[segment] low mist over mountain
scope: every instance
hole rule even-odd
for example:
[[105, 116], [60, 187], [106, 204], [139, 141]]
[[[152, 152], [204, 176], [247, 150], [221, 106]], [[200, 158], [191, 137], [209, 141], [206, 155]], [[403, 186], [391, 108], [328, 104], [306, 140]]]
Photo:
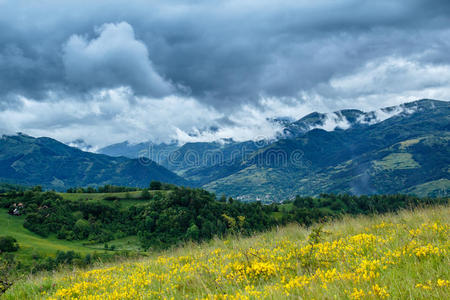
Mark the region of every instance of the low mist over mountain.
[[[432, 109], [442, 101], [424, 99], [399, 105], [379, 109], [374, 111], [366, 112], [355, 109], [346, 109], [329, 113], [313, 112], [293, 122], [288, 121], [286, 118], [276, 118], [270, 121], [280, 124], [282, 128], [277, 134], [275, 139], [268, 139], [260, 140], [264, 137], [254, 137], [254, 142], [258, 145], [265, 145], [281, 139], [294, 138], [302, 135], [314, 129], [322, 129], [326, 131], [343, 130], [356, 127], [366, 127], [383, 121], [394, 116], [406, 116], [415, 112], [428, 109]], [[169, 143], [157, 143], [150, 141], [132, 144], [127, 141], [110, 145], [99, 149], [98, 153], [114, 156], [123, 156], [131, 158], [136, 158], [140, 156], [146, 156], [159, 163], [164, 163], [169, 155], [176, 150], [181, 153], [177, 157], [185, 155], [186, 152], [191, 151], [200, 152], [208, 150], [222, 150], [232, 148], [236, 148], [242, 142], [236, 142], [231, 139], [220, 139], [214, 142], [189, 142], [183, 145], [179, 146], [176, 140]], [[250, 146], [251, 141], [244, 141], [246, 145], [254, 150], [255, 147]], [[86, 145], [80, 144], [79, 149], [86, 149]], [[78, 147], [77, 143], [72, 143], [71, 145]], [[168, 167], [176, 170], [178, 167]]]
[[[196, 186], [201, 186], [218, 194], [225, 194], [247, 201], [261, 200], [278, 201], [298, 195], [316, 195], [323, 193], [379, 194], [408, 193], [433, 196], [450, 194], [450, 146], [450, 109], [449, 102], [425, 99], [366, 113], [358, 110], [349, 109], [330, 113], [312, 113], [294, 122], [284, 122], [284, 127], [276, 139], [239, 142], [231, 140], [222, 140], [215, 142], [195, 142], [178, 145], [176, 141], [168, 144], [148, 142], [133, 144], [125, 142], [99, 149], [100, 154], [85, 152], [68, 146], [49, 138], [33, 138], [25, 135], [5, 136], [1, 140], [0, 163], [0, 181], [23, 184], [40, 184], [49, 188], [62, 189], [73, 186], [112, 184], [134, 186], [145, 186], [152, 180]], [[86, 146], [79, 140], [78, 145]]]
[[[294, 123], [302, 128], [316, 128], [303, 132], [290, 130], [286, 137], [258, 150], [242, 161], [234, 164], [234, 172], [230, 176], [227, 167], [223, 173], [228, 175], [209, 183], [204, 186], [219, 193], [224, 193], [247, 199], [255, 198], [271, 200], [299, 195], [316, 195], [323, 192], [360, 194], [388, 193], [413, 193], [423, 195], [450, 195], [450, 149], [449, 145], [450, 133], [450, 107], [449, 102], [431, 100], [422, 100], [405, 104], [400, 107], [384, 109], [380, 111], [392, 115], [379, 123], [374, 113], [365, 114], [361, 112], [350, 110], [344, 111], [339, 114], [346, 124], [350, 124], [347, 129], [336, 128], [330, 132], [320, 128], [328, 119], [325, 114], [314, 113]], [[192, 178], [197, 175], [193, 171]]]
[[332, 131], [336, 129], [347, 129], [353, 127], [362, 127], [375, 124], [397, 115], [403, 116], [428, 109], [434, 109], [438, 105], [440, 101], [430, 100], [425, 100], [424, 100], [407, 103], [401, 105], [388, 107], [373, 111], [365, 112], [354, 109], [347, 109], [338, 111], [331, 113], [324, 113], [314, 112], [296, 121], [286, 125], [282, 132], [281, 137], [296, 137], [314, 129], [322, 129], [328, 131]]
[[[228, 141], [187, 143], [179, 147], [164, 144], [148, 146], [144, 144], [130, 145], [126, 143], [113, 145], [104, 149], [120, 148], [116, 154], [133, 157], [147, 154], [146, 150], [151, 149], [151, 157], [171, 170], [195, 184], [217, 192], [239, 197], [244, 200], [266, 199], [270, 202], [297, 195], [314, 195], [324, 192], [361, 194], [386, 193], [414, 193], [422, 195], [448, 195], [450, 186], [448, 142], [449, 134], [449, 102], [425, 99], [368, 112], [352, 109], [348, 109], [330, 113], [314, 112], [294, 122], [282, 120], [283, 128], [278, 135], [277, 139], [241, 142]], [[103, 148], [100, 152], [107, 153]]]
[[289, 122], [284, 119], [273, 120], [283, 125], [276, 139], [240, 142], [228, 141], [186, 143], [182, 146], [162, 144], [143, 143], [134, 145], [126, 143], [116, 144], [99, 150], [100, 153], [133, 157], [143, 156], [149, 157], [190, 181], [195, 185], [203, 186], [220, 194], [225, 193], [246, 200], [265, 199], [275, 201], [298, 194], [313, 195], [325, 192], [362, 194], [383, 193], [416, 193], [422, 195], [448, 195], [450, 186], [448, 145], [449, 123], [449, 102], [425, 99], [368, 112], [352, 109], [341, 110], [331, 113], [314, 112], [294, 122]]

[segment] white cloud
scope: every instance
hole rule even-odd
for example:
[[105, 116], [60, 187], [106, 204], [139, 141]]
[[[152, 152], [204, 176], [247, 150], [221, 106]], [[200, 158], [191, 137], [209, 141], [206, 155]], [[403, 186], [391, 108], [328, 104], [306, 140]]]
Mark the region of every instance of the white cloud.
[[[158, 142], [167, 142], [176, 138], [182, 143], [196, 141], [211, 141], [227, 138], [232, 138], [238, 141], [264, 138], [269, 139], [275, 137], [276, 132], [280, 129], [280, 125], [269, 120], [281, 115], [295, 119], [303, 113], [310, 112], [311, 108], [306, 109], [299, 102], [294, 108], [295, 100], [262, 99], [259, 106], [245, 105], [238, 111], [228, 116], [228, 122], [223, 123], [224, 114], [211, 107], [206, 106], [193, 98], [173, 96], [161, 98], [136, 97], [130, 88], [123, 87], [119, 88], [92, 92], [90, 98], [81, 102], [76, 98], [59, 98], [56, 94], [52, 100], [44, 102], [21, 97], [19, 106], [0, 111], [0, 126], [3, 132], [10, 133], [21, 131], [34, 136], [49, 136], [65, 142], [81, 139], [97, 148], [110, 144], [127, 140], [133, 143], [150, 140]], [[212, 126], [218, 127], [217, 131], [206, 130]]]
[[106, 23], [94, 30], [98, 37], [90, 40], [84, 36], [78, 35], [72, 35], [64, 46], [64, 50], [63, 59], [67, 80], [73, 84], [85, 89], [102, 88], [113, 88], [128, 84], [136, 93], [149, 95], [157, 97], [167, 95], [173, 91], [171, 84], [166, 81], [156, 72], [150, 59], [146, 45], [142, 42], [136, 39], [132, 26], [125, 22], [115, 24], [111, 23]]
[[89, 144], [99, 147], [126, 140], [133, 142], [145, 141], [151, 139], [157, 141], [167, 141], [171, 139], [177, 128], [194, 128], [200, 124], [211, 124], [223, 115], [202, 105], [194, 99], [171, 96], [160, 98], [136, 97], [130, 88], [123, 87], [114, 89], [97, 91], [91, 94], [91, 98], [81, 102], [75, 98], [61, 98], [56, 97], [50, 101], [43, 102], [21, 97], [19, 108], [10, 108], [0, 112], [0, 127], [4, 133], [10, 133], [21, 131], [34, 136], [49, 136], [67, 142], [80, 138]]
[[308, 90], [302, 90], [298, 96], [311, 107], [316, 107], [318, 112], [330, 112], [342, 109], [359, 109], [365, 111], [377, 110], [383, 107], [392, 106], [424, 98], [446, 100], [450, 100], [450, 64], [437, 64], [425, 63], [413, 57], [385, 57], [381, 59], [373, 60], [350, 73], [333, 76], [328, 82], [319, 84]]
[[346, 118], [337, 113], [329, 113], [325, 115], [325, 119], [323, 121], [323, 125], [321, 125], [313, 127], [314, 128], [319, 128], [328, 131], [332, 131], [336, 129], [337, 128], [344, 129], [348, 129], [351, 125]]
[[355, 73], [350, 75], [332, 79], [330, 82], [331, 87], [335, 90], [342, 93], [358, 94], [397, 93], [404, 93], [405, 91], [439, 87], [450, 83], [450, 65], [436, 65], [423, 63], [405, 58], [389, 57], [369, 62]]

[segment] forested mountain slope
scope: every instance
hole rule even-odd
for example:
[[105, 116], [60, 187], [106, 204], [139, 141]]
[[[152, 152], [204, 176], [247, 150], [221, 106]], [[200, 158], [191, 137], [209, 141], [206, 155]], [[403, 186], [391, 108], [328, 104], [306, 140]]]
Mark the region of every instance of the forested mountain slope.
[[185, 180], [168, 170], [152, 161], [141, 162], [137, 159], [131, 159], [123, 157], [114, 157], [82, 151], [76, 148], [70, 147], [51, 138], [36, 138], [20, 134], [19, 135], [9, 136], [4, 135], [0, 140], [0, 182], [8, 182], [26, 185], [41, 185], [46, 188], [60, 190], [64, 190], [70, 187], [111, 184], [129, 186], [147, 187], [151, 180], [157, 180], [170, 183], [186, 184]]

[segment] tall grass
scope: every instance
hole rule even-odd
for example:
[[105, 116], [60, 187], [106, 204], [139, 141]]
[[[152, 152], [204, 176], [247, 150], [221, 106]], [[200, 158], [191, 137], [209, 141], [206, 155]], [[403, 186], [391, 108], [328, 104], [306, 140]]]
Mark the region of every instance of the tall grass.
[[402, 299], [449, 299], [450, 260], [449, 255], [449, 234], [450, 206], [444, 206], [377, 216], [344, 217], [340, 220], [307, 229], [294, 224], [248, 238], [234, 237], [222, 240], [216, 239], [199, 245], [193, 243], [163, 252], [151, 254], [149, 258], [98, 266], [89, 271], [75, 270], [29, 277], [18, 282], [3, 295], [3, 299], [38, 299], [42, 298], [59, 299], [151, 299], [155, 298], [222, 299], [300, 299], [381, 299], [385, 298]]

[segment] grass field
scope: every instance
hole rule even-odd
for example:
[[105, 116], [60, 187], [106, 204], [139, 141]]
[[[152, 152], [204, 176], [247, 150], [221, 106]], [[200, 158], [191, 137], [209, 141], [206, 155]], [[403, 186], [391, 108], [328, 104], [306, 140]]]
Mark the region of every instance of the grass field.
[[404, 191], [405, 193], [409, 193], [419, 195], [431, 195], [435, 197], [441, 197], [450, 194], [450, 180], [448, 179], [442, 178], [444, 179], [441, 179], [429, 182], [419, 185], [415, 186]]
[[361, 299], [450, 299], [450, 264], [449, 251], [450, 207], [446, 206], [372, 217], [346, 217], [342, 220], [327, 224], [322, 228], [307, 229], [292, 225], [248, 238], [231, 238], [224, 240], [216, 239], [200, 245], [193, 244], [152, 255], [148, 258], [100, 266], [91, 270], [75, 270], [27, 278], [17, 283], [3, 295], [4, 299], [157, 299]]
[[420, 166], [413, 158], [412, 154], [408, 153], [392, 153], [387, 156], [382, 159], [383, 160], [373, 162], [376, 169], [386, 170], [403, 169], [412, 169], [420, 167]]
[[135, 199], [140, 197], [142, 192], [140, 191], [133, 191], [131, 192], [107, 193], [57, 193], [60, 195], [64, 198], [70, 200], [83, 200], [87, 199], [96, 200], [102, 200], [106, 197], [116, 197], [120, 199]]
[[20, 246], [20, 248], [16, 254], [18, 259], [23, 260], [29, 260], [33, 254], [39, 254], [45, 256], [49, 255], [54, 256], [57, 250], [68, 251], [72, 250], [84, 254], [93, 252], [94, 249], [83, 246], [81, 241], [72, 241], [60, 240], [53, 236], [45, 238], [31, 232], [23, 227], [24, 217], [20, 216], [12, 216], [8, 214], [6, 209], [0, 209], [0, 236], [6, 235], [10, 235], [16, 238]]
[[[105, 251], [104, 247], [104, 243], [98, 244], [82, 245], [87, 241], [70, 241], [57, 239], [54, 234], [44, 238], [34, 233], [23, 227], [25, 216], [12, 216], [7, 213], [7, 209], [0, 209], [0, 236], [4, 236], [8, 235], [16, 238], [21, 248], [15, 253], [18, 261], [28, 264], [34, 259], [32, 257], [37, 255], [41, 257], [51, 256], [55, 256], [57, 251], [74, 251], [80, 254], [84, 255], [89, 253]], [[135, 192], [111, 193], [59, 193], [63, 198], [73, 201], [98, 200], [109, 205], [113, 205], [115, 201], [103, 200], [107, 197], [116, 197], [123, 210], [133, 205], [140, 205], [145, 204], [147, 200], [140, 199], [142, 191], [133, 191]], [[123, 250], [130, 251], [140, 251], [139, 243], [136, 236], [125, 237], [107, 242], [109, 246], [114, 245], [115, 252]], [[150, 195], [157, 192], [166, 193], [169, 191], [149, 191]]]
[[[108, 193], [57, 193], [65, 199], [74, 201], [91, 200], [99, 200], [105, 203], [113, 205], [113, 201], [109, 200], [104, 200], [105, 198], [110, 197], [114, 197], [118, 200], [122, 207], [122, 208], [126, 208], [133, 205], [139, 205], [144, 204], [147, 200], [140, 199], [142, 192], [140, 191], [134, 191], [130, 192]], [[158, 192], [163, 193], [167, 193], [170, 191], [165, 191], [149, 191], [150, 194], [154, 194]]]
[[[47, 237], [42, 237], [34, 233], [23, 227], [25, 216], [12, 216], [7, 213], [7, 209], [0, 209], [0, 236], [4, 236], [8, 235], [16, 238], [20, 246], [19, 250], [16, 253], [17, 259], [25, 263], [31, 261], [32, 257], [37, 254], [42, 257], [49, 256], [55, 256], [57, 251], [74, 251], [83, 255], [89, 253], [104, 251], [104, 243], [99, 244], [83, 245], [84, 241], [70, 241], [57, 239], [55, 235], [53, 234]], [[139, 251], [139, 244], [136, 236], [129, 236], [124, 238], [113, 240], [107, 243], [109, 246], [114, 245], [116, 251], [124, 250]], [[120, 201], [125, 201], [126, 205], [131, 205], [130, 202], [135, 201], [144, 201], [142, 200], [131, 200], [125, 199]]]
[[[114, 246], [115, 247], [115, 251], [125, 250], [130, 251], [142, 251], [137, 236], [129, 236], [122, 238], [113, 240], [106, 243], [110, 246]], [[99, 243], [98, 244], [94, 244], [87, 246], [91, 249], [98, 250], [101, 250], [100, 251], [104, 249], [104, 243]]]

